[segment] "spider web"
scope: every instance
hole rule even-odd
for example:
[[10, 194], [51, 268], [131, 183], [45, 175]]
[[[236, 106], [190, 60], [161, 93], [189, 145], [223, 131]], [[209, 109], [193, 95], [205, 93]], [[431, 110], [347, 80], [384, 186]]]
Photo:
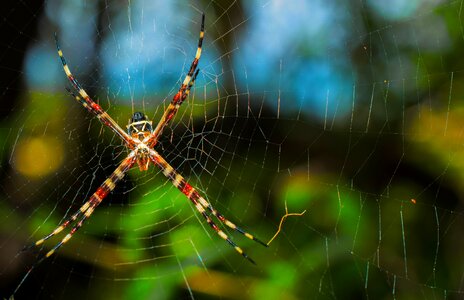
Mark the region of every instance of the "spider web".
[[2, 10], [1, 28], [5, 36], [0, 57], [2, 76], [0, 232], [0, 296], [9, 297], [32, 264], [64, 236], [51, 240], [36, 250], [22, 253], [21, 249], [49, 233], [84, 203], [128, 153], [121, 141], [66, 93], [67, 82], [54, 47], [53, 32], [57, 32], [71, 70], [90, 95], [123, 127], [134, 111], [145, 112], [155, 125], [179, 87], [195, 54], [202, 12], [206, 14], [205, 37], [199, 75], [188, 99], [163, 134], [155, 149], [199, 191], [220, 213], [266, 242], [273, 237], [285, 212], [307, 212], [303, 215], [288, 217], [275, 241], [267, 249], [230, 230], [223, 228], [258, 264], [250, 264], [212, 230], [190, 202], [153, 166], [146, 173], [133, 168], [76, 234], [56, 254], [42, 262], [20, 286], [15, 298], [163, 299], [198, 298], [258, 299], [343, 298], [461, 298], [463, 293], [464, 263], [462, 253], [463, 138], [464, 59], [463, 1], [357, 1], [192, 1], [187, 4], [179, 1], [74, 1], [16, 2]]

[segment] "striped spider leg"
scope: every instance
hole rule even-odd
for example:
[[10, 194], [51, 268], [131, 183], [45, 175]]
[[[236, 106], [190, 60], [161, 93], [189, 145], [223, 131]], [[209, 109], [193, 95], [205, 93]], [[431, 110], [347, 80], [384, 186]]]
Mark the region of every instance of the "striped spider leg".
[[[113, 173], [78, 211], [60, 225], [51, 233], [29, 246], [25, 247], [25, 249], [40, 245], [45, 241], [59, 233], [69, 225], [81, 217], [78, 223], [74, 226], [69, 234], [51, 250], [44, 257], [48, 257], [70, 239], [73, 234], [81, 227], [84, 221], [88, 218], [99, 203], [114, 189], [115, 185], [133, 165], [136, 160], [136, 151], [132, 150], [130, 154], [123, 161]], [[79, 96], [67, 88], [69, 93], [90, 112], [94, 114], [103, 124], [107, 126], [123, 140], [130, 149], [134, 149], [141, 142], [133, 139], [96, 103], [92, 100], [81, 86], [77, 80], [72, 74], [64, 57], [61, 49], [59, 45], [57, 36], [55, 33], [55, 39], [57, 50], [59, 56], [65, 73], [68, 79], [81, 96]]]
[[211, 205], [205, 198], [200, 195], [198, 191], [183, 178], [156, 150], [150, 148], [150, 159], [172, 183], [177, 188], [193, 203], [195, 207], [202, 215], [210, 226], [221, 238], [225, 240], [240, 254], [253, 264], [256, 264], [238, 245], [229, 238], [227, 234], [218, 227], [205, 210], [209, 210], [211, 214], [218, 218], [221, 222], [230, 228], [240, 233], [246, 237], [268, 248], [268, 245], [228, 220], [214, 208]]
[[255, 262], [224, 233], [212, 220], [205, 211], [206, 209], [228, 227], [261, 244], [267, 248], [268, 245], [245, 231], [228, 220], [221, 214], [187, 182], [152, 148], [156, 145], [158, 139], [166, 125], [171, 121], [177, 112], [180, 106], [188, 96], [191, 89], [195, 81], [199, 71], [197, 68], [202, 51], [202, 46], [204, 35], [204, 29], [205, 15], [202, 13], [202, 20], [197, 52], [188, 72], [179, 90], [175, 95], [155, 128], [151, 134], [142, 140], [142, 144], [146, 144], [150, 151], [150, 158], [156, 166], [158, 166], [166, 177], [171, 180], [174, 185], [191, 201], [206, 220], [209, 225], [239, 253], [253, 263]]
[[71, 91], [68, 88], [67, 90], [74, 96], [75, 100], [82, 104], [87, 110], [95, 115], [103, 124], [107, 126], [123, 140], [131, 149], [135, 148], [136, 144], [124, 130], [111, 118], [109, 114], [102, 109], [98, 104], [93, 101], [87, 93], [82, 87], [76, 78], [72, 74], [65, 58], [61, 49], [59, 45], [57, 34], [55, 32], [55, 41], [57, 50], [65, 73], [69, 81], [81, 97], [77, 96]]
[[45, 259], [49, 257], [72, 238], [76, 231], [80, 229], [85, 221], [90, 217], [96, 208], [115, 187], [118, 182], [122, 179], [127, 171], [132, 167], [136, 160], [137, 151], [131, 151], [127, 157], [122, 162], [104, 182], [100, 186], [88, 200], [70, 217], [63, 222], [49, 234], [33, 243], [32, 245], [27, 246], [22, 250], [24, 251], [43, 244], [47, 240], [60, 233], [70, 224], [75, 223], [75, 224], [66, 236], [65, 236], [43, 256], [34, 263], [29, 269], [13, 293], [13, 295], [18, 291], [22, 284], [37, 265], [38, 265]]
[[181, 86], [178, 91], [174, 96], [157, 125], [150, 136], [144, 139], [142, 142], [151, 148], [155, 146], [157, 142], [160, 135], [165, 127], [176, 114], [180, 106], [187, 97], [191, 88], [193, 85], [199, 70], [197, 68], [199, 60], [201, 56], [202, 50], [202, 46], [204, 35], [204, 30], [205, 16], [203, 12], [202, 17], [201, 26], [197, 49], [195, 57], [185, 78]]

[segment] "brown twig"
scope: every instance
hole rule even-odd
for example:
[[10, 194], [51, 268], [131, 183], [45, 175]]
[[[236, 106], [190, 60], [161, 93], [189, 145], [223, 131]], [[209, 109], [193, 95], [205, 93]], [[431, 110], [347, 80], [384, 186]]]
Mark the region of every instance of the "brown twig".
[[301, 216], [307, 211], [305, 210], [300, 213], [288, 213], [288, 210], [286, 200], [285, 203], [285, 211], [286, 211], [285, 215], [281, 218], [278, 230], [272, 238], [267, 243], [267, 245], [271, 245], [270, 244], [277, 236], [280, 233], [283, 223], [287, 217], [292, 216]]

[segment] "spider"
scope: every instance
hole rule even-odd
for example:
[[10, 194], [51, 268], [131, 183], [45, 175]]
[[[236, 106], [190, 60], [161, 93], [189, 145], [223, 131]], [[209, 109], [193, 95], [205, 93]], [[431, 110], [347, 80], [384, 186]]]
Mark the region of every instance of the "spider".
[[247, 260], [254, 264], [256, 263], [215, 224], [211, 216], [215, 217], [226, 226], [252, 240], [264, 246], [268, 245], [228, 220], [220, 213], [191, 185], [154, 149], [163, 130], [176, 114], [180, 106], [188, 96], [198, 74], [197, 66], [201, 55], [204, 32], [205, 15], [202, 14], [201, 28], [196, 55], [181, 86], [175, 95], [155, 128], [144, 113], [138, 112], [133, 113], [125, 131], [96, 103], [89, 96], [71, 72], [59, 45], [57, 35], [55, 34], [56, 47], [65, 73], [76, 93], [67, 88], [68, 92], [83, 106], [122, 139], [129, 152], [127, 156], [114, 171], [100, 186], [88, 200], [72, 215], [47, 235], [24, 249], [26, 249], [41, 245], [47, 240], [63, 231], [69, 224], [75, 224], [63, 239], [46, 253], [37, 263], [50, 256], [71, 239], [76, 232], [92, 214], [97, 207], [124, 176], [127, 171], [137, 164], [140, 171], [146, 171], [151, 163], [158, 167], [171, 183], [183, 193], [192, 203], [213, 230]]

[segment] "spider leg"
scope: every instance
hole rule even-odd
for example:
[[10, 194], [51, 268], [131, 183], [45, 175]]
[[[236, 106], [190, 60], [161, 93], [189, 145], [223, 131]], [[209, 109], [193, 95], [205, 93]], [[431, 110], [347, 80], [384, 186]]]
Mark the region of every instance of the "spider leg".
[[[253, 236], [226, 219], [215, 210], [188, 182], [167, 163], [165, 159], [154, 150], [150, 148], [150, 158], [153, 162], [173, 184], [176, 187], [193, 203], [195, 207], [202, 215], [210, 226], [221, 238], [225, 240], [241, 255], [254, 264], [256, 263], [237, 245], [217, 226], [207, 213], [206, 209], [210, 210], [212, 214], [216, 216], [219, 220], [232, 229], [265, 246], [267, 245]], [[204, 207], [206, 203], [208, 206]]]
[[[180, 106], [188, 96], [197, 76], [199, 72], [199, 69], [197, 69], [187, 87], [183, 93], [181, 98], [175, 104], [171, 102], [170, 104], [164, 113], [157, 127], [149, 137], [142, 142], [149, 146], [151, 148], [155, 146], [158, 140], [159, 136], [164, 128], [169, 122], [177, 112]], [[160, 123], [162, 125], [160, 128]]]
[[[194, 74], [186, 89], [182, 95], [181, 99], [177, 102], [175, 106], [176, 106], [176, 111], [178, 110], [180, 106], [185, 100], [188, 96], [192, 87], [193, 86], [197, 76], [200, 70], [201, 69], [197, 69]], [[171, 118], [172, 120], [172, 117]]]
[[[74, 99], [85, 107], [89, 108], [86, 102], [80, 97], [75, 94], [72, 90], [67, 87], [65, 87], [66, 90]], [[91, 113], [92, 112], [91, 109], [92, 108], [88, 109]]]
[[[71, 239], [72, 235], [82, 226], [86, 218], [90, 217], [93, 211], [98, 204], [98, 203], [94, 202], [85, 212], [84, 216], [80, 220], [62, 240], [58, 243], [49, 251], [43, 256], [34, 263], [28, 270], [18, 285], [15, 289], [10, 299], [13, 299], [14, 294], [17, 292], [32, 271], [47, 258], [49, 257], [56, 251], [64, 244]], [[70, 222], [67, 221], [55, 229], [53, 233], [50, 234], [46, 237], [40, 240], [31, 246], [39, 245], [47, 239], [63, 230]], [[91, 200], [89, 200], [83, 207], [87, 205]]]
[[159, 136], [162, 132], [165, 126], [167, 125], [177, 112], [179, 107], [188, 95], [198, 73], [197, 67], [202, 51], [202, 46], [204, 35], [204, 26], [205, 16], [203, 12], [202, 16], [202, 20], [200, 34], [197, 51], [195, 57], [185, 78], [181, 86], [178, 91], [174, 96], [171, 102], [165, 111], [163, 115], [154, 130], [152, 134], [143, 141], [147, 146], [152, 147], [156, 144]]
[[104, 182], [89, 199], [89, 200], [82, 205], [72, 216], [62, 223], [49, 234], [33, 243], [32, 245], [25, 247], [24, 251], [33, 247], [41, 245], [47, 240], [63, 231], [68, 225], [76, 221], [79, 217], [83, 216], [79, 221], [63, 239], [51, 250], [44, 257], [48, 257], [70, 239], [75, 232], [81, 227], [83, 222], [92, 214], [94, 210], [109, 193], [114, 189], [117, 182], [122, 179], [127, 171], [131, 168], [135, 161], [135, 152], [131, 152], [126, 158]]
[[247, 232], [243, 229], [238, 226], [227, 219], [212, 206], [205, 198], [201, 197], [202, 196], [186, 182], [184, 187], [183, 189], [187, 188], [188, 189], [192, 189], [192, 195], [195, 194], [199, 194], [196, 196], [198, 200], [203, 207], [207, 209], [219, 220], [227, 226], [232, 229], [240, 233], [249, 239], [250, 239], [266, 247], [268, 247], [268, 245], [253, 235]]
[[42, 259], [48, 258], [49, 257], [55, 252], [63, 245], [70, 240], [76, 231], [82, 227], [84, 221], [90, 217], [94, 211], [96, 207], [101, 201], [101, 199], [99, 203], [99, 201], [93, 201], [92, 203], [81, 218], [72, 228], [68, 234], [58, 243], [50, 250], [46, 253], [46, 254]]
[[69, 241], [77, 230], [82, 227], [84, 221], [90, 217], [96, 208], [103, 200], [115, 187], [117, 182], [122, 179], [127, 171], [132, 167], [135, 162], [135, 153], [133, 150], [115, 170], [100, 186], [85, 204], [72, 216], [55, 229], [52, 233], [41, 239], [28, 248], [39, 245], [51, 237], [59, 233], [64, 229], [72, 222], [76, 221], [81, 216], [80, 220], [77, 222], [66, 236], [43, 256], [39, 259], [31, 266], [23, 277], [18, 285], [15, 289], [11, 297], [16, 293], [33, 270], [44, 260], [49, 257], [68, 241]]
[[115, 133], [124, 141], [128, 144], [131, 149], [135, 148], [135, 143], [127, 133], [110, 117], [108, 113], [103, 110], [98, 104], [93, 101], [87, 93], [82, 87], [78, 81], [73, 75], [70, 70], [59, 44], [57, 35], [55, 32], [55, 40], [57, 51], [59, 56], [65, 73], [68, 79], [74, 88], [78, 93], [80, 97], [68, 90], [75, 99], [84, 106], [87, 110], [95, 115], [103, 124], [107, 126]]
[[68, 225], [76, 220], [89, 208], [94, 201], [93, 197], [92, 197], [83, 205], [70, 217], [62, 223], [50, 233], [41, 239], [38, 240], [32, 244], [24, 247], [22, 251], [25, 251], [30, 249], [36, 246], [38, 246], [45, 242], [45, 241], [58, 234], [68, 226]]

